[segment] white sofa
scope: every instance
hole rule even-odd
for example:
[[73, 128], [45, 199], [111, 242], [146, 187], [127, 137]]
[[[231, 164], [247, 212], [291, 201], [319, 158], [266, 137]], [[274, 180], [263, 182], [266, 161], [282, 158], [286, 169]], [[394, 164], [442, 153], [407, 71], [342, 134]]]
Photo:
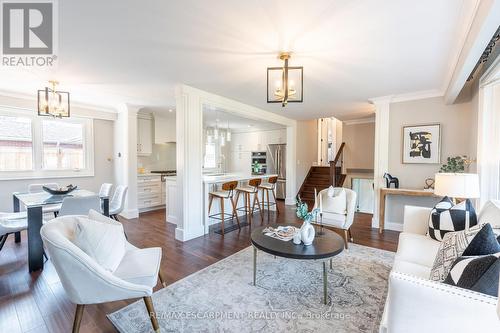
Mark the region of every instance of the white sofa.
[[456, 333], [463, 332], [500, 332], [500, 306], [497, 298], [487, 295], [429, 280], [430, 272], [440, 244], [426, 235], [430, 208], [405, 206], [403, 231], [400, 235], [398, 247], [393, 267], [389, 279], [389, 290], [380, 327], [380, 333], [391, 333], [452, 332]]

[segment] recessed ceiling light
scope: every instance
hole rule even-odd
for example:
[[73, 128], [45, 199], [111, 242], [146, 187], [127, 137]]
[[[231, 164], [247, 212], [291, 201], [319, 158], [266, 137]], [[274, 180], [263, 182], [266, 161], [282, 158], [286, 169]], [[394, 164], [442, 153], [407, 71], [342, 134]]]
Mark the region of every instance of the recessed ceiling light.
[[173, 111], [173, 109], [169, 109], [168, 112], [172, 113]]

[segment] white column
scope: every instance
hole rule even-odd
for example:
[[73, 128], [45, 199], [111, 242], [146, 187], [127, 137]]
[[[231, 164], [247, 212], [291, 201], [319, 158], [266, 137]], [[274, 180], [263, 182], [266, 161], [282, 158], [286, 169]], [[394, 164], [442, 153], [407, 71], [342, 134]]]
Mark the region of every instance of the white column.
[[114, 134], [114, 147], [115, 161], [114, 165], [115, 171], [115, 185], [123, 185], [128, 186], [128, 190], [124, 210], [120, 215], [128, 219], [134, 218], [138, 218], [137, 197], [137, 113], [141, 107], [127, 104], [119, 105], [117, 120], [115, 121]]
[[184, 241], [204, 235], [204, 231], [203, 218], [204, 214], [203, 195], [202, 162], [203, 109], [201, 98], [194, 89], [187, 89], [186, 86], [180, 85], [176, 87], [176, 128], [177, 198], [178, 223], [175, 232], [176, 239]]
[[287, 126], [287, 145], [286, 168], [286, 188], [285, 205], [295, 205], [296, 202], [295, 197], [298, 191], [297, 184], [296, 175], [297, 157], [297, 124], [295, 123], [291, 126]]
[[388, 171], [389, 163], [389, 119], [391, 96], [387, 96], [369, 100], [375, 105], [376, 120], [375, 123], [375, 136], [374, 159], [374, 212], [372, 222], [372, 227], [378, 228], [379, 224], [379, 189], [384, 186], [384, 181], [383, 177], [384, 173]]

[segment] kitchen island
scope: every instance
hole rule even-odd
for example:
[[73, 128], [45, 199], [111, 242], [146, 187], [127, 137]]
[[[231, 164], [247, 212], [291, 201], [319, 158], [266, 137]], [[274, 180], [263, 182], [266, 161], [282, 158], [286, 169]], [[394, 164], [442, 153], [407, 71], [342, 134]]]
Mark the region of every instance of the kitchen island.
[[[209, 215], [208, 209], [209, 203], [209, 193], [213, 191], [220, 190], [221, 185], [226, 182], [233, 181], [239, 181], [239, 186], [247, 184], [250, 179], [260, 178], [265, 183], [269, 177], [276, 176], [278, 175], [274, 174], [255, 175], [236, 173], [228, 173], [220, 174], [207, 174], [203, 176], [204, 202], [204, 224], [205, 234], [208, 234], [210, 225], [221, 223], [218, 219], [209, 218], [210, 215], [217, 214], [221, 212], [220, 200], [213, 200], [211, 210]], [[227, 202], [224, 206], [224, 212], [228, 218], [232, 215], [232, 206]], [[243, 195], [240, 195], [238, 202], [236, 203], [236, 207], [243, 207], [244, 205]], [[255, 221], [261, 220], [257, 208], [254, 217]], [[245, 211], [238, 211], [238, 216], [245, 216]], [[250, 200], [251, 204], [253, 203], [254, 195], [251, 195]], [[270, 198], [270, 202], [274, 202], [274, 199], [271, 194]], [[269, 208], [274, 211], [276, 209], [274, 205]], [[236, 191], [234, 194], [234, 200], [236, 197]], [[261, 200], [260, 195], [258, 200]]]

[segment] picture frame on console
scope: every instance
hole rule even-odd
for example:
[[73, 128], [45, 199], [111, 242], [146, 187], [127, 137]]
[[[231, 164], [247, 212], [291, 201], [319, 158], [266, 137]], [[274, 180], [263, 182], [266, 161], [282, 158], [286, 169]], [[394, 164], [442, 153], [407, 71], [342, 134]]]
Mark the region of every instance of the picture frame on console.
[[440, 157], [441, 153], [441, 124], [437, 123], [432, 124], [414, 125], [402, 126], [402, 164], [439, 164], [441, 161]]

